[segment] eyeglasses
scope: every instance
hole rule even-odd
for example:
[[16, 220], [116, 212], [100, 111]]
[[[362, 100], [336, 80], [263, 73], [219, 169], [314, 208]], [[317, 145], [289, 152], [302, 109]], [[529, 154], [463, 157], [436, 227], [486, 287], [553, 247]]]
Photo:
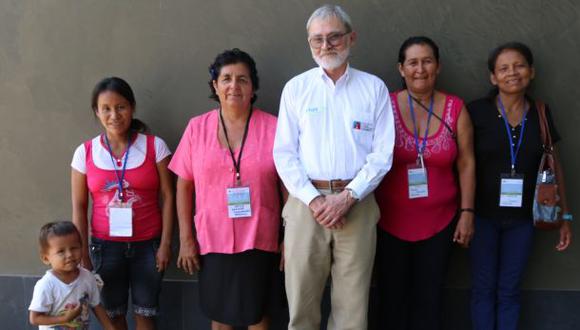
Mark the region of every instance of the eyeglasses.
[[311, 47], [317, 49], [321, 48], [324, 44], [325, 40], [327, 42], [326, 43], [332, 47], [337, 47], [341, 45], [343, 43], [344, 39], [343, 37], [352, 32], [346, 32], [342, 33], [332, 33], [325, 37], [323, 36], [315, 36], [311, 38], [307, 39]]

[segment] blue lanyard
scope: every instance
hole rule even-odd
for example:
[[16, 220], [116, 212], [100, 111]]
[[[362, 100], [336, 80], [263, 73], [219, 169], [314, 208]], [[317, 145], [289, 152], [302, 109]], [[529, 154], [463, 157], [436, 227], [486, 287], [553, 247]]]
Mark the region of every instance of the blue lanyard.
[[523, 116], [520, 123], [521, 125], [520, 135], [518, 141], [518, 143], [514, 151], [514, 145], [512, 136], [510, 132], [510, 126], [507, 118], [506, 111], [500, 96], [498, 94], [497, 98], [500, 108], [506, 129], [507, 134], [510, 148], [511, 172], [512, 177], [515, 173], [515, 167], [517, 159], [517, 156], [519, 152], [523, 139], [525, 127], [526, 119], [529, 109], [525, 108]]
[[123, 185], [129, 153], [131, 145], [131, 138], [129, 134], [128, 145], [127, 150], [126, 150], [120, 177], [117, 169], [116, 164], [113, 158], [112, 151], [109, 141], [105, 133], [104, 135], [104, 139], [108, 148], [108, 149], [113, 166], [117, 178], [118, 184], [118, 196], [120, 201], [124, 203]]
[[415, 144], [421, 164], [424, 167], [423, 160], [423, 154], [426, 147], [426, 143], [428, 135], [430, 121], [433, 114], [434, 96], [432, 94], [429, 109], [429, 110], [425, 132], [421, 147], [419, 144], [419, 134], [415, 116], [414, 112], [414, 108], [411, 96], [408, 91], [408, 99], [409, 107], [414, 127], [414, 132]]

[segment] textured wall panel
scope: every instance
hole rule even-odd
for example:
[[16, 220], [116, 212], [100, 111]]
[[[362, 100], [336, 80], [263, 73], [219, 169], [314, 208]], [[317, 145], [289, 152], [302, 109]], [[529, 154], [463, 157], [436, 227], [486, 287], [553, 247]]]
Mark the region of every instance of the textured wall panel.
[[[265, 110], [276, 113], [281, 89], [289, 78], [313, 66], [305, 38], [305, 22], [310, 12], [323, 2], [248, 0], [244, 1], [126, 0], [76, 1], [3, 0], [0, 5], [0, 207], [0, 274], [40, 274], [44, 268], [38, 260], [35, 240], [40, 224], [54, 219], [70, 217], [69, 163], [75, 146], [99, 132], [89, 107], [90, 92], [95, 82], [104, 76], [118, 75], [127, 79], [136, 91], [139, 116], [174, 149], [189, 117], [206, 111], [215, 104], [208, 99], [207, 66], [217, 53], [227, 48], [240, 47], [255, 57], [262, 82], [258, 103]], [[391, 89], [396, 89], [400, 82], [396, 67], [397, 50], [402, 40], [411, 35], [426, 34], [440, 44], [443, 66], [438, 87], [470, 100], [485, 94], [489, 88], [485, 63], [489, 49], [502, 42], [516, 39], [530, 44], [536, 56], [537, 78], [533, 85], [533, 93], [550, 103], [563, 140], [561, 146], [567, 171], [570, 203], [574, 206], [580, 201], [577, 169], [580, 165], [577, 128], [580, 124], [578, 89], [580, 42], [580, 3], [571, 0], [469, 1], [388, 1], [363, 0], [341, 2], [352, 17], [359, 37], [352, 59], [353, 66], [372, 72], [383, 78]], [[539, 233], [526, 283], [527, 287], [537, 288], [580, 289], [580, 244], [575, 244], [567, 253], [559, 254], [553, 250], [557, 239], [553, 233]], [[451, 267], [450, 286], [463, 287], [469, 285], [466, 252], [457, 250]], [[168, 277], [185, 277], [172, 269]]]

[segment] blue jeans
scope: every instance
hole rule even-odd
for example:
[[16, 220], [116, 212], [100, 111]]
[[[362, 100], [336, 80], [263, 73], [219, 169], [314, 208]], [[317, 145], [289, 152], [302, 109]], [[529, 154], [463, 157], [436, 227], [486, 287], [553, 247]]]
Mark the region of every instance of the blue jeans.
[[154, 317], [158, 311], [158, 301], [163, 273], [158, 272], [156, 268], [156, 255], [159, 245], [159, 239], [134, 242], [118, 242], [99, 239], [92, 237], [90, 247], [90, 255], [94, 271], [100, 275], [104, 282], [104, 286], [101, 292], [101, 301], [110, 317], [114, 317], [126, 314], [127, 310], [129, 292], [131, 292], [131, 300], [134, 313], [146, 317]]
[[523, 273], [531, 251], [534, 229], [531, 219], [494, 219], [475, 217], [475, 234], [470, 248], [472, 273], [471, 312], [473, 330], [517, 330], [520, 307], [520, 286]]

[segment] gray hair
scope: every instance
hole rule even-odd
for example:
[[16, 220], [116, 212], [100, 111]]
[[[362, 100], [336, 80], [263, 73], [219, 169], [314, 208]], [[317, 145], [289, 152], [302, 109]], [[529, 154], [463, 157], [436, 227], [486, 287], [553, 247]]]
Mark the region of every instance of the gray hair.
[[311, 24], [315, 19], [325, 19], [333, 17], [337, 18], [342, 22], [346, 29], [346, 32], [352, 32], [352, 25], [350, 17], [340, 6], [327, 4], [320, 7], [314, 11], [308, 20], [306, 26], [307, 32]]

